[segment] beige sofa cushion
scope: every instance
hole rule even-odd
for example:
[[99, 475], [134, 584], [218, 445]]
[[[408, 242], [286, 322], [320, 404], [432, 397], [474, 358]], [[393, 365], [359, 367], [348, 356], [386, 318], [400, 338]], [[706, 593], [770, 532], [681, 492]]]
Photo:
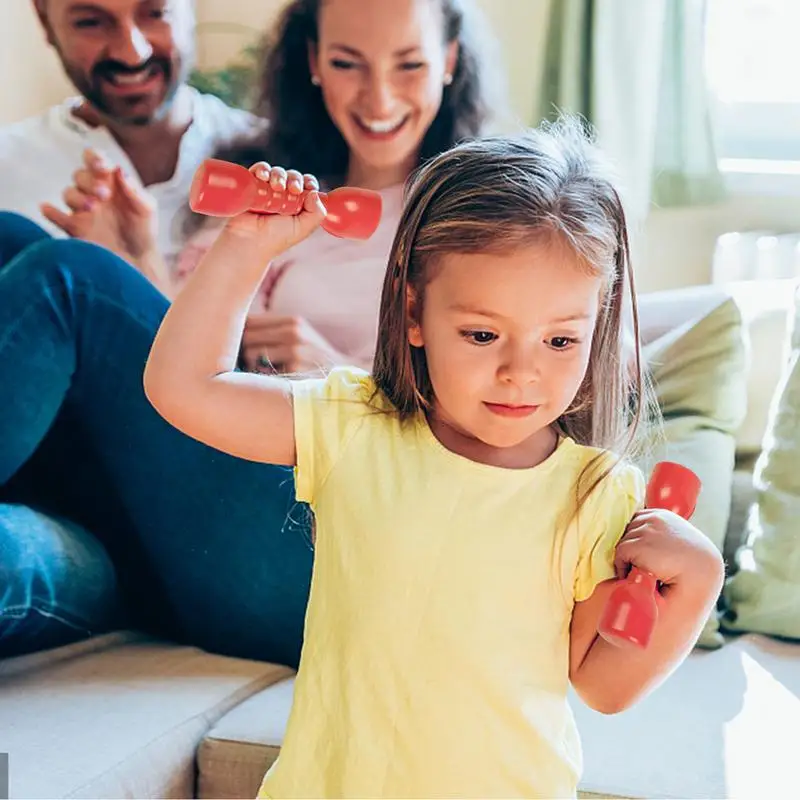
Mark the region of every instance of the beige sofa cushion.
[[268, 664], [210, 655], [198, 649], [156, 642], [131, 634], [114, 634], [72, 646], [0, 663], [0, 719], [2, 723], [2, 749], [9, 752], [11, 798], [194, 798], [196, 749], [209, 727], [230, 709], [254, 693], [290, 674], [286, 669]]
[[265, 773], [277, 757], [282, 741], [292, 702], [294, 683], [293, 678], [284, 679], [252, 697], [227, 714], [209, 731], [199, 749], [197, 762], [198, 776], [197, 798], [227, 800], [231, 798], [255, 798]]
[[584, 745], [585, 763], [583, 789], [606, 796], [641, 798], [783, 798], [797, 795], [796, 732], [800, 715], [800, 646], [749, 633], [715, 651], [694, 651], [684, 664], [657, 690], [635, 707], [617, 716], [602, 716], [575, 700], [574, 709]]
[[[585, 766], [580, 795], [585, 797], [656, 798], [794, 797], [797, 780], [795, 732], [800, 716], [800, 647], [754, 634], [729, 641], [721, 650], [693, 652], [684, 664], [658, 689], [636, 707], [616, 716], [604, 716], [587, 708], [575, 695], [571, 699], [583, 742]], [[206, 736], [198, 754], [198, 798], [254, 798], [265, 772], [277, 757], [290, 708], [294, 681], [285, 679], [260, 692], [223, 717]]]

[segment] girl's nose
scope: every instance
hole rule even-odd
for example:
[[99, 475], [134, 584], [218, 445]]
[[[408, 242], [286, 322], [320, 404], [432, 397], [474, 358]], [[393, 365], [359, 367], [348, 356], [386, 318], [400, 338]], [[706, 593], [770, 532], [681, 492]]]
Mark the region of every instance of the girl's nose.
[[540, 371], [535, 354], [531, 348], [517, 346], [507, 348], [498, 372], [499, 377], [502, 381], [520, 386], [524, 386], [540, 378]]

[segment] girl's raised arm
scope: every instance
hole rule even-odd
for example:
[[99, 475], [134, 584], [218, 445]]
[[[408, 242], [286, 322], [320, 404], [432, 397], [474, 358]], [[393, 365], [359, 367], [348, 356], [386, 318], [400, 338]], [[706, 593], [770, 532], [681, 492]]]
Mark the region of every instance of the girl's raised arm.
[[293, 217], [245, 213], [231, 220], [198, 266], [166, 314], [153, 345], [144, 372], [144, 388], [150, 402], [169, 423], [191, 437], [228, 454], [249, 460], [294, 466], [296, 460], [291, 385], [285, 378], [235, 371], [246, 316], [270, 262], [311, 233], [326, 215], [317, 193], [315, 179], [261, 164], [252, 168], [259, 177], [269, 180], [273, 188], [297, 194], [310, 188], [302, 213]]

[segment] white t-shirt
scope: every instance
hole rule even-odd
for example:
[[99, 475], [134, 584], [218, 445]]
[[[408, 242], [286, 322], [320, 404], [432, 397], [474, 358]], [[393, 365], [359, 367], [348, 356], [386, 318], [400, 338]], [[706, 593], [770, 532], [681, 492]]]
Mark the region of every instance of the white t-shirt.
[[[0, 210], [14, 211], [30, 218], [57, 237], [66, 235], [42, 216], [38, 206], [45, 201], [65, 210], [62, 194], [73, 182], [73, 173], [83, 164], [83, 151], [87, 148], [100, 150], [113, 163], [122, 167], [141, 186], [138, 176], [128, 157], [105, 127], [93, 128], [74, 116], [73, 109], [81, 102], [81, 98], [71, 98], [41, 114], [0, 129]], [[192, 97], [192, 123], [182, 138], [177, 167], [171, 179], [163, 183], [149, 185], [147, 190], [157, 202], [160, 251], [169, 263], [173, 262], [185, 241], [180, 226], [194, 173], [202, 161], [212, 155], [217, 148], [244, 133], [254, 131], [265, 124], [249, 113], [227, 106], [219, 98], [190, 89]]]

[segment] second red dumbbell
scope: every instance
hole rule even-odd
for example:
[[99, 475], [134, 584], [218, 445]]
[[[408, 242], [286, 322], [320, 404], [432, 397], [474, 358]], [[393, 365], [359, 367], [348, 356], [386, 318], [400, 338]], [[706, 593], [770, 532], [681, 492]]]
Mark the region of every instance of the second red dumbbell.
[[[633, 567], [625, 579], [620, 581], [610, 596], [598, 626], [598, 632], [607, 641], [620, 646], [646, 647], [657, 622], [658, 610], [656, 599], [658, 588], [656, 575]], [[701, 486], [699, 479], [690, 469], [673, 462], [660, 462], [655, 467], [647, 487], [645, 505], [649, 508], [656, 508], [668, 510], [686, 519], [690, 518], [694, 511]]]

